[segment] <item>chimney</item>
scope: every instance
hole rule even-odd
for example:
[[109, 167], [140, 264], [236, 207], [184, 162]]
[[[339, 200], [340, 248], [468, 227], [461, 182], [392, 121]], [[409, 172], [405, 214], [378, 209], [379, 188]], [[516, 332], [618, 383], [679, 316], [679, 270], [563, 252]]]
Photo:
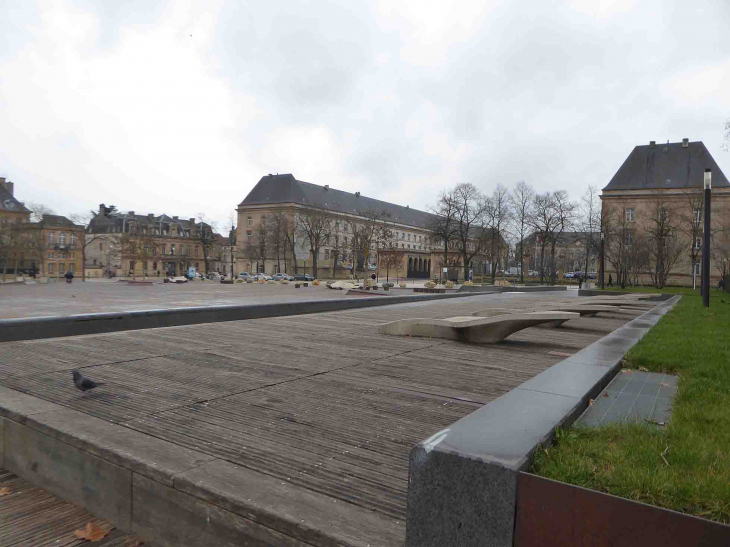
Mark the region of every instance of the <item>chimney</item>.
[[683, 138], [682, 141], [682, 147], [684, 148], [688, 148], [689, 140], [688, 138]]
[[656, 141], [651, 140], [649, 144], [650, 148], [655, 148], [656, 144]]
[[128, 211], [128, 215], [130, 216], [134, 216], [135, 215], [135, 211]]
[[325, 185], [324, 188], [325, 191], [328, 191], [329, 189], [329, 185]]
[[154, 221], [154, 214], [148, 214], [147, 216], [148, 220], [153, 221]]
[[355, 193], [356, 197], [360, 197], [360, 193], [359, 191]]
[[189, 221], [191, 224], [195, 224], [196, 220], [195, 222], [195, 218], [190, 218]]
[[12, 197], [14, 194], [14, 183], [9, 181], [6, 181], [4, 184], [6, 189]]
[[106, 213], [106, 207], [103, 203], [99, 205], [99, 214], [101, 215], [105, 215]]

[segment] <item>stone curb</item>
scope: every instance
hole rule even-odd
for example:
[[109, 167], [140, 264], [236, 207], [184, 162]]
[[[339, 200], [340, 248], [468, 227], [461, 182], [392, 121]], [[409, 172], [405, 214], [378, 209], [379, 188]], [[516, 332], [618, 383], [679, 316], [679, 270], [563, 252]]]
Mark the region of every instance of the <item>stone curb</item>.
[[320, 546], [346, 546], [389, 545], [393, 537], [404, 536], [403, 524], [355, 506], [198, 451], [189, 449], [17, 391], [0, 386], [0, 466], [64, 499], [79, 505], [123, 530], [157, 546], [247, 545]]
[[432, 300], [477, 296], [473, 293], [436, 294], [362, 298], [318, 300], [265, 304], [215, 306], [104, 313], [9, 319], [0, 319], [0, 342], [6, 342], [113, 332], [231, 321], [327, 312], [397, 304], [422, 302]]
[[481, 545], [507, 547], [513, 545], [517, 495], [518, 473], [528, 468], [536, 448], [552, 440], [556, 428], [570, 425], [618, 372], [623, 355], [634, 345], [674, 306], [681, 296], [674, 296], [597, 341], [458, 421], [414, 447], [410, 455], [406, 534], [406, 547], [467, 547]]

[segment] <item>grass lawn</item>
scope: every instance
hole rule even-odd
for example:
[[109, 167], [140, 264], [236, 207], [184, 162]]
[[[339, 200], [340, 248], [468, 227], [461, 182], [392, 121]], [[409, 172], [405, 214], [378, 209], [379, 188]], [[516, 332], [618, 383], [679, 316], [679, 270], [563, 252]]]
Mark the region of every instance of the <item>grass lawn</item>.
[[559, 432], [556, 446], [537, 452], [532, 471], [538, 475], [730, 524], [730, 295], [718, 292], [711, 295], [711, 308], [704, 308], [700, 297], [691, 290], [628, 354], [624, 368], [635, 369], [641, 367], [654, 372], [669, 372], [680, 376], [679, 388], [674, 401], [671, 420], [667, 427], [645, 424], [623, 424], [594, 428], [574, 428]]
[[[659, 293], [666, 294], [681, 294], [691, 296], [700, 296], [699, 289], [692, 289], [691, 287], [677, 286], [666, 286], [660, 289], [650, 286], [637, 286], [635, 287], [626, 287], [624, 290], [619, 287], [607, 287], [603, 289], [607, 292], [613, 291], [624, 292]], [[721, 292], [717, 289], [711, 289], [711, 297], [718, 296], [727, 300], [730, 300], [730, 294]], [[597, 291], [602, 289], [593, 289]]]

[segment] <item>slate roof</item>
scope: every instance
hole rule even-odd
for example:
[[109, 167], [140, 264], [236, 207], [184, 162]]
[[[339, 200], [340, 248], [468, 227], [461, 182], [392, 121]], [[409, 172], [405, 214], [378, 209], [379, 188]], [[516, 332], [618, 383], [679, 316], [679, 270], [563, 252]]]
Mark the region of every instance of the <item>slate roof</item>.
[[24, 204], [19, 201], [0, 183], [0, 211], [8, 211], [30, 213], [30, 210], [25, 207]]
[[430, 213], [348, 192], [297, 180], [292, 174], [264, 175], [239, 205], [240, 206], [292, 203], [352, 214], [372, 210], [379, 212], [385, 211], [391, 215], [391, 221], [416, 227], [426, 228], [434, 217]]
[[[88, 233], [109, 233], [114, 232], [113, 228], [120, 227], [120, 231], [124, 221], [136, 221], [138, 226], [158, 226], [161, 224], [177, 225], [179, 231], [184, 231], [191, 230], [193, 226], [200, 226], [201, 224], [189, 219], [176, 219], [165, 214], [154, 216], [133, 214], [130, 212], [124, 213], [115, 210], [111, 214], [105, 215], [98, 213], [92, 218], [87, 229]], [[206, 222], [202, 224], [209, 226]]]
[[662, 144], [636, 146], [603, 191], [618, 190], [653, 189], [703, 188], [704, 170], [708, 167], [712, 169], [712, 188], [729, 187], [730, 184], [702, 141], [688, 143], [687, 148], [683, 147], [681, 142]]
[[57, 215], [45, 214], [41, 220], [38, 224], [44, 227], [59, 227], [82, 228], [84, 227], [76, 224], [65, 216]]

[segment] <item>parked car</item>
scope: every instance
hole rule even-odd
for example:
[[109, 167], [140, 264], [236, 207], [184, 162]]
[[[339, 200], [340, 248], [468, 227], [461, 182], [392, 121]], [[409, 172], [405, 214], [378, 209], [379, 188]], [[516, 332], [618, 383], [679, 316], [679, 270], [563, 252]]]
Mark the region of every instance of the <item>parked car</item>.
[[263, 280], [268, 281], [273, 279], [272, 276], [267, 275], [264, 273], [260, 273], [254, 278], [258, 280]]
[[539, 271], [533, 270], [528, 270], [528, 276], [533, 277], [539, 277]]
[[251, 273], [249, 272], [240, 272], [238, 275], [239, 278], [247, 278], [251, 276]]
[[597, 272], [589, 272], [588, 277], [590, 279], [597, 279]]
[[273, 280], [278, 281], [285, 280], [289, 280], [289, 276], [285, 273], [277, 273], [272, 276]]
[[564, 275], [564, 279], [573, 279], [575, 274], [573, 273], [575, 272], [566, 272]]
[[585, 272], [583, 271], [578, 271], [574, 272], [574, 278], [579, 278], [577, 277], [585, 278]]
[[294, 275], [292, 280], [295, 281], [312, 281], [315, 279], [309, 274], [296, 274], [298, 275]]
[[207, 277], [208, 279], [213, 280], [220, 280], [222, 276], [218, 273], [216, 272], [212, 272], [207, 275]]

